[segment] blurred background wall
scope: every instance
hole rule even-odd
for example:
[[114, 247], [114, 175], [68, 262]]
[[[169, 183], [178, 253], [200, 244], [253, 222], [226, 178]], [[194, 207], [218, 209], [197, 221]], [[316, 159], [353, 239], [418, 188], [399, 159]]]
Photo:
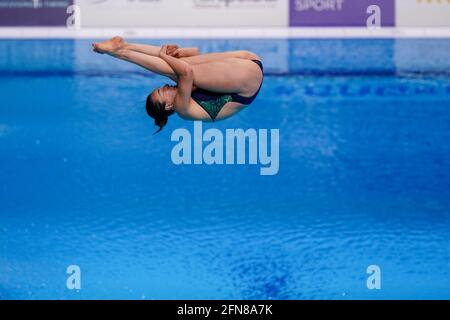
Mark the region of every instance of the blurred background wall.
[[381, 26], [421, 27], [450, 27], [450, 0], [0, 0], [0, 26], [65, 26], [70, 13], [66, 9], [73, 4], [79, 6], [81, 15], [81, 27], [92, 28], [119, 27], [275, 27], [296, 26], [300, 27], [357, 26], [366, 26], [366, 21], [370, 14], [366, 10], [371, 4], [380, 7]]
[[0, 0], [0, 26], [62, 26], [66, 25], [67, 16], [67, 8], [73, 4], [73, 0], [37, 1], [39, 0]]

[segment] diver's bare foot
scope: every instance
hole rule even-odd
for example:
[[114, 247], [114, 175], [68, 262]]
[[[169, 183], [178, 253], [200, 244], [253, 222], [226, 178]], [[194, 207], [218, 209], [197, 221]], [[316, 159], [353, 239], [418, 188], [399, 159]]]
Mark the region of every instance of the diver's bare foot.
[[103, 53], [114, 55], [114, 53], [124, 47], [125, 43], [122, 37], [116, 36], [109, 40], [105, 41], [101, 43], [93, 43], [92, 46], [94, 51], [101, 54], [105, 54]]

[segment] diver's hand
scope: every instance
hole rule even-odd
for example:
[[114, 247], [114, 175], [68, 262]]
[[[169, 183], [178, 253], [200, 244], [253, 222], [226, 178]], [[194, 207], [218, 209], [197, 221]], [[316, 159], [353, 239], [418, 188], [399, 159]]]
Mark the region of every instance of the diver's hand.
[[189, 57], [195, 56], [200, 54], [198, 48], [179, 48], [175, 50], [169, 55], [170, 55], [176, 58], [180, 58]]
[[177, 51], [178, 53], [179, 47], [179, 46], [175, 44], [170, 44], [168, 45], [167, 46], [167, 52], [166, 54], [170, 56], [176, 57], [175, 55]]
[[168, 45], [163, 45], [160, 50], [159, 55], [160, 57], [165, 55], [169, 55], [167, 53], [168, 49]]

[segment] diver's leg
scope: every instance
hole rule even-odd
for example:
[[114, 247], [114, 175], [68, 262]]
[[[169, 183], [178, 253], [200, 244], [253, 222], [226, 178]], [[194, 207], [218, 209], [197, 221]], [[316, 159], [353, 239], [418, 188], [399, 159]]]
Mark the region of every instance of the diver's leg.
[[[261, 60], [255, 53], [245, 50], [240, 50], [214, 53], [200, 54], [197, 48], [180, 48], [181, 50], [185, 50], [186, 56], [179, 58], [192, 65], [207, 63], [230, 58], [237, 58], [249, 60]], [[109, 53], [107, 52], [118, 48], [131, 50], [152, 56], [158, 57], [162, 46], [148, 45], [150, 44], [126, 43], [122, 37], [116, 36], [109, 40], [99, 43], [93, 43], [94, 51], [101, 53]]]
[[[258, 65], [251, 61], [238, 58], [228, 58], [211, 62], [192, 65], [194, 73], [194, 86], [215, 92], [220, 92], [227, 93], [232, 92], [239, 93], [243, 95], [251, 95], [258, 89], [262, 79], [262, 74]], [[158, 57], [155, 57], [131, 50], [125, 49], [120, 49], [109, 54], [119, 59], [133, 63], [142, 67], [150, 71], [167, 77], [177, 82], [177, 77], [174, 71], [165, 61]]]
[[102, 53], [109, 53], [112, 51], [120, 49], [127, 49], [131, 50], [152, 56], [158, 57], [162, 46], [156, 46], [152, 45], [142, 44], [129, 43], [125, 42], [123, 38], [118, 36], [115, 36], [109, 40], [99, 43], [93, 43], [93, 48], [95, 52]]
[[257, 91], [261, 83], [263, 75], [258, 65], [251, 61], [238, 58], [227, 58], [222, 60], [194, 65], [192, 66], [194, 73], [194, 85], [197, 87], [215, 92], [224, 93], [229, 93], [231, 92], [238, 93], [244, 96], [251, 96]]
[[[246, 50], [242, 50], [223, 52], [215, 53], [199, 54], [198, 48], [181, 48], [178, 50], [183, 50], [183, 55], [180, 59], [184, 60], [186, 62], [191, 65], [207, 63], [225, 59], [230, 58], [237, 58], [251, 60], [261, 60], [258, 56], [252, 52]], [[147, 44], [129, 43], [123, 41], [122, 38], [123, 44], [123, 48], [131, 50], [153, 56], [158, 56], [162, 46], [156, 46]]]
[[[193, 52], [188, 56], [179, 58], [191, 65], [207, 63], [225, 59], [230, 58], [236, 58], [252, 60], [253, 59], [260, 60], [260, 58], [255, 54], [249, 51], [242, 50], [216, 53], [198, 54], [194, 54], [197, 50], [194, 48], [181, 48], [186, 52]], [[125, 43], [124, 48], [153, 56], [158, 56], [161, 48], [160, 46], [156, 46], [144, 44], [129, 43]]]
[[[212, 53], [202, 54], [198, 54], [198, 49], [194, 48], [181, 48], [181, 50], [189, 56], [179, 58], [191, 65], [207, 63], [225, 59], [230, 58], [237, 58], [251, 60], [261, 60], [258, 56], [252, 52], [244, 50], [230, 51], [226, 52]], [[124, 42], [124, 46], [123, 48], [127, 49], [153, 56], [159, 56], [161, 46], [157, 46], [145, 44], [132, 43], [128, 43]]]
[[[153, 56], [159, 56], [159, 51], [160, 53], [161, 46], [157, 46], [145, 44], [131, 43], [125, 43], [125, 44], [124, 48], [138, 52], [146, 54]], [[189, 57], [197, 56], [200, 54], [198, 48], [177, 48], [179, 49], [175, 49], [176, 53], [175, 57], [180, 58], [184, 58], [182, 59]]]
[[[103, 43], [114, 42], [119, 42], [122, 48], [138, 52], [152, 56], [158, 57], [162, 46], [157, 46], [148, 44], [132, 43], [125, 42], [123, 38], [117, 36]], [[198, 48], [179, 48], [177, 46], [172, 49], [176, 52], [175, 57], [180, 58], [190, 57], [199, 55], [199, 52]]]
[[250, 60], [261, 60], [257, 55], [249, 51], [243, 50], [239, 50], [237, 51], [233, 51], [213, 53], [203, 54], [195, 56], [180, 58], [184, 61], [191, 65], [204, 64], [231, 58], [234, 58]]
[[[194, 86], [216, 92], [235, 92], [245, 95], [250, 92], [254, 92], [259, 87], [262, 77], [261, 71], [257, 65], [247, 59], [252, 58], [257, 56], [250, 52], [244, 51], [232, 51], [234, 52], [214, 53], [191, 57], [182, 59], [192, 65], [194, 69]], [[106, 53], [117, 58], [133, 63], [155, 73], [166, 76], [176, 81], [177, 77], [173, 70], [165, 61], [158, 57], [127, 49], [122, 38], [118, 37], [117, 37], [99, 44], [95, 43], [93, 45], [95, 51], [101, 53]]]
[[[191, 52], [191, 56], [179, 58], [191, 65], [202, 64], [232, 58], [236, 58], [248, 60], [262, 60], [254, 53], [246, 50], [242, 50], [222, 52], [202, 54], [195, 54], [199, 51], [195, 48], [182, 48], [182, 50], [186, 50], [186, 52]], [[161, 49], [161, 46], [157, 46], [145, 44], [129, 43], [125, 42], [123, 38], [116, 36], [109, 40], [99, 43], [93, 43], [94, 51], [101, 53], [108, 53], [120, 49], [126, 49], [152, 56], [159, 57], [159, 53]]]
[[171, 67], [163, 60], [161, 58], [148, 55], [138, 52], [131, 50], [125, 49], [121, 49], [116, 52], [113, 56], [119, 59], [133, 63], [146, 69], [152, 72], [160, 75], [165, 76], [173, 80], [173, 81], [177, 81], [177, 76]]
[[110, 40], [100, 43], [93, 43], [93, 50], [98, 53], [107, 54], [117, 58], [123, 60], [133, 63], [142, 67], [150, 71], [170, 78], [175, 81], [177, 79], [175, 74], [173, 70], [165, 61], [158, 57], [126, 49], [126, 45], [121, 37], [115, 37]]
[[134, 51], [149, 55], [158, 57], [161, 49], [161, 46], [157, 46], [144, 44], [130, 43], [125, 43], [124, 48]]

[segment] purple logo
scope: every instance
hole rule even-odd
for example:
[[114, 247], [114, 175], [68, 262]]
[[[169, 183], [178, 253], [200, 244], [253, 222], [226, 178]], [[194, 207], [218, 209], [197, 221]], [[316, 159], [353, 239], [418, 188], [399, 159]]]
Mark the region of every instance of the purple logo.
[[381, 26], [394, 26], [395, 22], [395, 5], [394, 0], [290, 0], [290, 26], [366, 26], [370, 13], [367, 13], [367, 9], [373, 5], [379, 6], [381, 15]]
[[73, 4], [73, 0], [18, 0], [14, 1], [10, 0], [0, 0], [0, 26], [65, 26], [68, 15], [66, 11], [69, 6]]

